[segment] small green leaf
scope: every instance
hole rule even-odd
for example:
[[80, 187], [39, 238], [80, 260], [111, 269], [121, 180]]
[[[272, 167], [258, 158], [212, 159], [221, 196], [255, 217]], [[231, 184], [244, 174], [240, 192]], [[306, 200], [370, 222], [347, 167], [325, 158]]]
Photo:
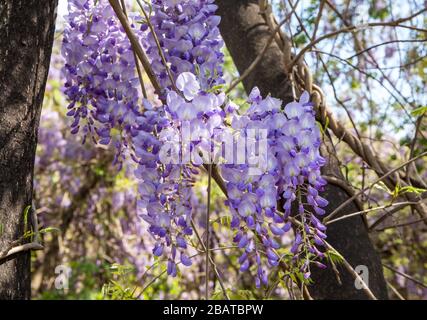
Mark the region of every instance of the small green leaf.
[[414, 193], [418, 195], [427, 191], [427, 189], [412, 187], [414, 186], [406, 186], [399, 189], [399, 195], [406, 193]]
[[296, 277], [294, 273], [290, 273], [289, 275], [293, 282], [297, 284], [298, 282]]
[[425, 113], [427, 112], [427, 106], [423, 106], [418, 108], [417, 108], [410, 113], [414, 116], [421, 116]]
[[307, 43], [307, 39], [308, 40], [305, 34], [301, 33], [301, 34], [295, 37], [294, 36], [294, 41], [297, 46], [301, 46]]
[[31, 208], [31, 205], [29, 205], [25, 208], [24, 213], [24, 234], [28, 229], [28, 218], [29, 212]]
[[224, 216], [222, 216], [220, 217], [220, 221], [221, 225], [223, 225], [227, 227], [230, 227], [231, 223], [231, 217], [228, 215]]
[[342, 264], [344, 260], [343, 256], [338, 252], [335, 250], [329, 250], [325, 253], [327, 257], [327, 258], [335, 264]]
[[60, 229], [53, 227], [47, 227], [42, 229], [41, 230], [40, 228], [39, 233], [44, 234], [54, 232], [59, 232], [60, 230]]

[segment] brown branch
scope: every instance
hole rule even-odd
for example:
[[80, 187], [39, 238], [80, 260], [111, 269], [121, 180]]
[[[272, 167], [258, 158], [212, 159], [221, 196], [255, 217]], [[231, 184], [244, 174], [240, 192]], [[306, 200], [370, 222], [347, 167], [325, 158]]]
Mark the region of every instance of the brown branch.
[[353, 55], [347, 58], [344, 59], [347, 60], [351, 60], [351, 59], [369, 51], [378, 47], [393, 43], [405, 43], [410, 42], [408, 43], [426, 42], [427, 40], [427, 39], [414, 39], [402, 40], [396, 39], [398, 40], [392, 40], [383, 42], [369, 47], [364, 49], [357, 52]]
[[388, 281], [387, 282], [386, 280], [387, 284], [396, 296], [401, 300], [405, 300], [405, 299], [392, 284]]
[[30, 242], [32, 243], [28, 243], [11, 248], [7, 253], [2, 256], [0, 256], [0, 265], [6, 262], [11, 256], [25, 251], [34, 250], [41, 250], [44, 248], [40, 243], [36, 242]]
[[179, 94], [180, 94], [180, 92], [176, 86], [174, 79], [165, 57], [157, 35], [152, 24], [150, 20], [150, 18], [146, 12], [140, 0], [136, 0], [141, 10], [142, 11], [147, 22], [147, 24], [155, 41], [157, 48], [163, 64], [165, 68], [167, 73], [173, 89]]
[[370, 189], [379, 182], [385, 179], [394, 173], [407, 165], [411, 162], [421, 158], [427, 155], [427, 152], [425, 152], [413, 158], [396, 167], [377, 179], [369, 186], [363, 189], [347, 200], [340, 205], [329, 215], [323, 220], [325, 222], [330, 221], [333, 217], [339, 213], [341, 209], [342, 209], [348, 205], [356, 198], [365, 192]]
[[394, 268], [388, 265], [384, 264], [383, 265], [384, 267], [397, 274], [402, 276], [407, 279], [410, 280], [415, 283], [419, 285], [424, 288], [427, 288], [427, 284], [426, 284], [419, 280], [409, 275]]
[[386, 205], [380, 206], [359, 211], [344, 215], [334, 219], [325, 222], [324, 224], [327, 225], [349, 218], [360, 215], [364, 215], [367, 213], [385, 209], [392, 207], [398, 206], [399, 210], [407, 206], [412, 205], [419, 203], [420, 202], [414, 202], [406, 201], [404, 202], [393, 203]]
[[383, 228], [372, 230], [376, 232], [381, 232], [388, 229], [393, 229], [395, 228], [402, 227], [415, 224], [422, 222], [423, 222], [427, 221], [427, 218], [423, 218], [412, 221], [411, 221], [403, 223], [393, 225], [384, 227]]
[[24, 239], [24, 236], [22, 236], [18, 239], [12, 242], [4, 251], [0, 252], [0, 265], [4, 263], [10, 259], [14, 255], [23, 252], [31, 250], [41, 250], [45, 248], [39, 242], [39, 228], [38, 224], [36, 211], [34, 205], [30, 208], [31, 212], [31, 223], [33, 227], [33, 232], [32, 230], [33, 238], [33, 242], [27, 243], [20, 245], [16, 245]]
[[372, 27], [383, 27], [388, 26], [408, 28], [415, 29], [412, 27], [400, 25], [402, 23], [412, 19], [418, 15], [423, 13], [423, 12], [427, 11], [427, 8], [423, 8], [423, 9], [406, 18], [401, 18], [393, 21], [383, 22], [377, 22], [367, 23], [362, 25], [356, 26], [350, 26], [328, 33], [323, 35], [318, 38], [313, 40], [307, 45], [302, 49], [300, 51], [292, 60], [289, 66], [287, 66], [289, 72], [293, 67], [302, 57], [306, 52], [312, 48], [318, 43], [324, 40], [338, 35], [342, 33], [352, 32], [356, 32]]
[[[144, 98], [147, 99], [147, 94], [140, 66], [139, 61], [135, 52], [135, 49], [133, 44], [131, 42], [132, 49], [138, 76], [141, 88], [142, 93]], [[120, 0], [123, 11], [126, 17], [128, 17], [125, 3], [125, 0]]]
[[118, 1], [119, 0], [109, 0], [111, 6], [116, 14], [126, 33], [132, 46], [134, 49], [136, 54], [140, 60], [146, 73], [150, 80], [157, 94], [161, 95], [162, 91], [159, 83], [156, 76], [152, 70], [148, 59], [138, 40], [132, 30], [125, 15], [124, 14]]

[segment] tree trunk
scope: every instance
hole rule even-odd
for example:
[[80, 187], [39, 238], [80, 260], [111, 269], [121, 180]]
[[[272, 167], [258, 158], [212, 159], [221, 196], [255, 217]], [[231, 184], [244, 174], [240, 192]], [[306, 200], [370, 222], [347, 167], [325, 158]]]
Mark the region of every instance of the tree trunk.
[[[239, 72], [243, 73], [260, 53], [270, 37], [271, 33], [260, 12], [257, 0], [216, 0], [219, 7], [219, 14], [222, 18], [220, 26], [221, 33]], [[341, 253], [353, 267], [363, 265], [367, 267], [369, 273], [368, 286], [378, 299], [388, 299], [387, 290], [380, 259], [371, 242], [365, 225], [360, 215], [330, 225], [327, 232], [329, 243]], [[286, 103], [293, 100], [291, 85], [289, 78], [285, 71], [281, 49], [273, 42], [258, 65], [253, 71], [243, 82], [246, 91], [249, 92], [253, 86], [258, 86], [264, 96], [269, 93], [273, 96], [281, 99]], [[356, 288], [354, 279], [344, 267], [337, 266], [343, 284], [339, 284], [331, 266], [326, 270], [318, 270], [312, 267], [312, 277], [315, 283], [309, 287], [310, 294], [316, 299], [368, 299], [367, 295], [363, 291]], [[325, 139], [325, 143], [322, 148], [322, 154], [329, 160], [323, 171], [324, 174], [342, 178], [335, 153], [329, 139]], [[331, 212], [343, 202], [350, 197], [342, 188], [335, 185], [329, 184], [323, 196], [330, 202], [326, 212]], [[342, 210], [342, 215], [358, 211], [357, 205], [353, 203]]]
[[[33, 171], [37, 139], [38, 127], [54, 36], [57, 0], [0, 0], [0, 182], [0, 242], [0, 251], [13, 241], [21, 237], [24, 231], [24, 210], [32, 201], [32, 193]], [[29, 299], [31, 295], [30, 252], [24, 252], [12, 257], [6, 262], [0, 265], [0, 299]]]

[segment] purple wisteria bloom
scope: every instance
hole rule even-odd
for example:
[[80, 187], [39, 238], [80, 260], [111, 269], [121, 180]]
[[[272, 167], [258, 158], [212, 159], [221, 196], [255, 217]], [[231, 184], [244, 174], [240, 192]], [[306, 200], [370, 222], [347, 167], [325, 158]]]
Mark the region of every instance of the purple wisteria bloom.
[[155, 256], [168, 256], [168, 266], [167, 271], [169, 275], [176, 276], [178, 258], [186, 267], [192, 264], [186, 253], [187, 246], [186, 237], [192, 235], [191, 220], [191, 205], [190, 200], [192, 183], [191, 174], [193, 173], [190, 168], [172, 164], [162, 164], [159, 157], [163, 140], [167, 138], [165, 132], [171, 125], [161, 107], [153, 107], [146, 101], [146, 110], [143, 115], [137, 118], [138, 125], [132, 137], [132, 142], [135, 147], [133, 158], [138, 164], [135, 175], [139, 182], [138, 188], [139, 198], [137, 203], [138, 213], [142, 219], [149, 223], [149, 232], [154, 237], [155, 245], [152, 251]]
[[[214, 15], [217, 6], [213, 5], [213, 0], [189, 1], [152, 0], [152, 10], [150, 19], [178, 91], [174, 92], [166, 68], [163, 63], [153, 34], [149, 31], [146, 38], [141, 39], [142, 46], [146, 48], [154, 72], [165, 90], [164, 103], [157, 111], [160, 116], [154, 130], [150, 127], [148, 131], [137, 131], [133, 141], [139, 166], [137, 176], [142, 181], [140, 189], [142, 216], [150, 225], [150, 231], [158, 241], [153, 251], [156, 256], [168, 255], [167, 273], [173, 276], [177, 275], [177, 262], [179, 261], [185, 266], [191, 265], [191, 260], [185, 252], [187, 237], [193, 232], [190, 224], [192, 212], [190, 200], [192, 192], [193, 177], [197, 172], [196, 167], [207, 161], [199, 154], [211, 152], [212, 146], [210, 140], [215, 129], [223, 125], [224, 112], [220, 109], [225, 99], [225, 94], [213, 94], [212, 87], [222, 82], [222, 63], [223, 55], [220, 50], [223, 45], [218, 29], [219, 17]], [[184, 128], [188, 128], [190, 141], [185, 145], [179, 140]], [[147, 25], [143, 23], [140, 28], [142, 32], [149, 29]], [[188, 160], [186, 151], [192, 152]], [[152, 141], [154, 135], [157, 141]]]
[[322, 258], [323, 254], [320, 249], [324, 244], [323, 239], [327, 238], [324, 232], [326, 228], [315, 215], [321, 216], [325, 214], [324, 208], [329, 203], [318, 194], [325, 189], [326, 181], [321, 175], [321, 167], [325, 164], [325, 160], [320, 154], [319, 150], [321, 143], [320, 130], [315, 121], [313, 106], [309, 101], [309, 93], [304, 91], [298, 102], [292, 102], [286, 105], [284, 110], [288, 120], [288, 126], [283, 127], [281, 139], [277, 152], [283, 168], [283, 190], [282, 197], [284, 201], [283, 209], [286, 217], [291, 214], [292, 205], [295, 200], [298, 204], [298, 210], [296, 217], [303, 223], [302, 227], [297, 228], [297, 235], [290, 252], [295, 254], [294, 259], [302, 261], [301, 271], [306, 277], [310, 276], [310, 266], [306, 261], [305, 248], [314, 258]]
[[[231, 226], [238, 230], [234, 240], [245, 251], [239, 260], [242, 272], [248, 269], [253, 262], [256, 266], [256, 285], [267, 284], [268, 275], [266, 270], [279, 264], [280, 258], [276, 250], [281, 248], [280, 238], [293, 227], [289, 219], [295, 201], [298, 211], [292, 215], [302, 223], [302, 227], [295, 226], [296, 237], [291, 250], [296, 261], [303, 261], [300, 271], [309, 276], [309, 259], [315, 260], [324, 256], [319, 248], [323, 245], [326, 228], [316, 216], [323, 214], [327, 201], [318, 194], [327, 182], [321, 177], [320, 170], [325, 161], [319, 152], [320, 142], [320, 131], [315, 121], [314, 112], [307, 92], [303, 93], [299, 102], [292, 102], [283, 107], [281, 100], [268, 96], [263, 99], [258, 89], [254, 88], [249, 96], [248, 102], [250, 106], [244, 115], [234, 115], [232, 127], [239, 130], [246, 138], [246, 143], [250, 142], [247, 134], [249, 129], [266, 130], [267, 147], [263, 152], [259, 151], [259, 167], [256, 175], [250, 174], [251, 167], [248, 163], [239, 165], [226, 164], [221, 167], [222, 176], [227, 183], [228, 198], [227, 202], [233, 215]], [[267, 263], [267, 268], [262, 264], [265, 259]]]
[[[123, 148], [127, 146], [129, 138], [129, 132], [138, 114], [139, 94], [138, 90], [139, 82], [136, 76], [134, 55], [129, 41], [107, 0], [68, 0], [68, 15], [66, 19], [67, 23], [64, 30], [62, 54], [65, 59], [65, 64], [63, 71], [65, 79], [64, 92], [70, 102], [67, 115], [74, 118], [70, 128], [73, 135], [82, 130], [85, 139], [88, 134], [97, 143], [107, 145], [113, 140], [114, 144], [117, 149], [116, 161], [121, 162]], [[129, 12], [131, 24], [137, 36], [142, 36], [142, 32], [137, 29], [133, 21], [140, 18], [136, 15]], [[117, 129], [116, 134], [112, 136], [112, 129]]]
[[[221, 18], [215, 14], [217, 7], [212, 0], [183, 0], [179, 1], [161, 0], [152, 0], [153, 13], [150, 19], [160, 43], [166, 60], [170, 65], [170, 69], [174, 79], [184, 72], [190, 72], [197, 77], [202, 90], [208, 90], [214, 86], [223, 83], [222, 74], [223, 54], [221, 50], [223, 43], [218, 27]], [[170, 88], [171, 84], [154, 38], [153, 34], [149, 33], [148, 39], [142, 42], [152, 62], [153, 69], [160, 81], [162, 87]], [[143, 29], [148, 28], [144, 24]]]
[[[128, 13], [131, 27], [147, 53], [152, 68], [162, 87], [161, 106], [153, 106], [148, 100], [139, 98], [139, 82], [135, 70], [135, 58], [129, 41], [107, 0], [69, 0], [69, 8], [62, 49], [66, 63], [63, 72], [65, 79], [65, 93], [69, 101], [68, 116], [72, 117], [71, 131], [74, 135], [81, 130], [85, 139], [88, 134], [96, 143], [107, 145], [112, 142], [116, 149], [116, 161], [121, 163], [128, 154], [137, 165], [134, 175], [138, 180], [138, 214], [148, 224], [155, 243], [152, 250], [153, 255], [167, 258], [167, 273], [172, 276], [178, 275], [178, 264], [189, 267], [192, 263], [187, 242], [192, 233], [193, 197], [192, 189], [199, 166], [212, 161], [211, 155], [219, 141], [215, 141], [216, 135], [229, 129], [243, 140], [232, 142], [233, 151], [241, 150], [243, 141], [245, 162], [226, 162], [219, 165], [220, 172], [226, 184], [228, 198], [226, 202], [232, 214], [231, 227], [236, 231], [233, 240], [243, 252], [239, 259], [241, 271], [256, 269], [255, 286], [268, 285], [268, 270], [281, 264], [282, 237], [293, 227], [295, 238], [290, 251], [296, 264], [307, 279], [310, 275], [310, 265], [324, 266], [318, 260], [322, 258], [326, 228], [320, 220], [328, 203], [320, 194], [326, 183], [320, 172], [326, 160], [320, 155], [321, 135], [307, 91], [303, 93], [299, 100], [283, 106], [282, 101], [270, 96], [263, 98], [257, 88], [253, 89], [248, 98], [249, 108], [244, 114], [237, 114], [237, 108], [220, 90], [222, 84], [223, 44], [218, 27], [220, 20], [214, 0], [152, 0], [149, 15], [154, 34], [139, 15]], [[290, 215], [301, 223], [296, 225], [291, 223]], [[160, 43], [160, 51], [155, 40], [154, 33]], [[166, 65], [162, 61], [160, 52], [164, 54]], [[167, 67], [173, 76], [169, 78]]]

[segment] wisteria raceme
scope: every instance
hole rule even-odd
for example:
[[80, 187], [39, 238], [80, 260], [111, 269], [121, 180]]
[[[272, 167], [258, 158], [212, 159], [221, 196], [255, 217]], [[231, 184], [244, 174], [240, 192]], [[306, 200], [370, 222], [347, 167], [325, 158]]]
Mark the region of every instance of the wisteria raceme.
[[[118, 157], [123, 157], [122, 152], [123, 147], [127, 146], [128, 132], [138, 114], [138, 91], [139, 81], [135, 74], [135, 58], [129, 41], [107, 0], [69, 0], [68, 5], [69, 12], [63, 38], [62, 53], [65, 59], [65, 66], [63, 70], [65, 81], [65, 93], [70, 102], [67, 115], [74, 118], [70, 131], [74, 134], [82, 129], [84, 137], [89, 134], [95, 142], [106, 145], [110, 143], [112, 136], [112, 129], [117, 129], [114, 139]], [[138, 36], [143, 35], [132, 22], [132, 27]], [[130, 18], [135, 20], [139, 17], [129, 13]]]
[[[296, 200], [298, 211], [295, 216], [302, 222], [302, 227], [296, 228], [296, 234], [294, 243], [291, 249], [295, 259], [302, 261], [301, 271], [306, 278], [310, 277], [310, 258], [321, 258], [325, 255], [318, 249], [324, 245], [325, 233], [326, 228], [315, 215], [321, 216], [325, 214], [324, 208], [328, 203], [326, 199], [322, 198], [319, 194], [324, 188], [326, 181], [321, 175], [320, 169], [325, 164], [325, 160], [320, 154], [319, 150], [321, 143], [320, 130], [315, 121], [313, 106], [309, 101], [309, 93], [304, 91], [298, 102], [291, 102], [285, 106], [284, 111], [288, 120], [282, 131], [283, 135], [277, 140], [277, 147], [276, 151], [282, 167], [282, 178], [283, 188], [282, 198], [284, 202], [283, 208], [286, 216], [291, 214], [292, 205]], [[314, 262], [318, 267], [325, 268], [322, 263], [316, 261]]]
[[[214, 94], [216, 93], [202, 91], [200, 84], [195, 75], [189, 72], [184, 72], [178, 76], [176, 83], [177, 87], [180, 92], [169, 91], [167, 95], [165, 110], [168, 117], [175, 128], [179, 129], [179, 133], [183, 135], [182, 158], [180, 162], [189, 164], [190, 160], [193, 165], [200, 165], [209, 161], [209, 155], [213, 148], [212, 141], [215, 131], [223, 129], [223, 124], [226, 114], [222, 107], [225, 102], [225, 97], [224, 93]], [[179, 146], [179, 144], [173, 144], [172, 146]], [[199, 154], [205, 155], [204, 159]]]
[[[155, 153], [157, 176], [142, 177], [141, 207], [147, 212], [143, 216], [151, 225], [150, 230], [158, 242], [153, 251], [157, 256], [168, 254], [168, 264], [167, 273], [173, 276], [177, 275], [176, 259], [178, 250], [181, 263], [185, 266], [191, 265], [191, 261], [185, 251], [187, 247], [186, 236], [191, 235], [192, 229], [190, 224], [192, 215], [191, 199], [193, 178], [197, 171], [192, 165], [202, 165], [206, 160], [199, 155], [199, 151], [205, 154], [211, 151], [211, 140], [214, 130], [222, 126], [224, 113], [220, 108], [224, 101], [224, 94], [217, 95], [209, 92], [214, 86], [223, 82], [221, 65], [223, 55], [220, 50], [223, 44], [218, 31], [219, 17], [213, 15], [217, 7], [210, 1], [160, 1], [152, 1], [153, 12], [150, 21], [160, 44], [163, 55], [170, 66], [170, 70], [179, 92], [171, 91], [172, 85], [159, 52], [159, 48], [152, 33], [148, 33], [148, 37], [142, 41], [151, 60], [151, 64], [163, 88], [166, 88], [166, 103], [161, 108], [164, 122], [167, 118], [168, 124], [158, 125], [155, 130], [158, 143], [164, 147], [158, 150], [147, 144], [150, 151], [144, 149], [144, 154]], [[188, 143], [184, 146], [185, 150], [181, 150], [179, 137], [186, 127], [190, 135]], [[141, 132], [133, 139], [137, 152], [143, 145], [137, 138], [146, 134]], [[147, 170], [144, 164], [139, 169], [139, 173]], [[147, 30], [148, 26], [143, 24], [140, 30]], [[147, 201], [148, 194], [158, 194], [153, 196]], [[170, 251], [166, 252], [165, 247], [170, 247]], [[149, 191], [144, 190], [150, 185]]]
[[[147, 109], [143, 115], [139, 112], [137, 87], [139, 83], [135, 75], [135, 61], [130, 43], [120, 25], [107, 1], [81, 1], [71, 0], [69, 6], [68, 25], [64, 32], [63, 54], [66, 60], [64, 71], [66, 81], [65, 92], [71, 102], [68, 115], [73, 116], [72, 133], [77, 133], [80, 128], [80, 120], [85, 120], [83, 127], [84, 136], [90, 133], [101, 144], [110, 144], [111, 132], [115, 128], [119, 132], [115, 142], [117, 153], [116, 157], [124, 157], [121, 150], [130, 146], [134, 149], [132, 156], [139, 164], [136, 176], [142, 179], [138, 189], [141, 199], [137, 205], [144, 210], [143, 218], [151, 224], [150, 231], [158, 242], [152, 252], [159, 257], [163, 251], [163, 246], [172, 246], [168, 270], [169, 274], [176, 275], [175, 257], [177, 248], [185, 250], [186, 244], [182, 235], [192, 233], [189, 223], [191, 208], [187, 208], [185, 199], [180, 194], [191, 194], [186, 186], [178, 182], [177, 167], [168, 166], [163, 169], [157, 155], [161, 141], [156, 139], [155, 130], [161, 130], [164, 123], [158, 116], [159, 111], [153, 109], [148, 101], [144, 101], [144, 108]], [[186, 265], [191, 264], [185, 253], [181, 253], [181, 261]], [[181, 226], [181, 233], [174, 233], [175, 228]], [[132, 25], [136, 33], [140, 32]], [[160, 215], [156, 213], [164, 210]]]
[[[263, 100], [258, 89], [254, 88], [249, 97], [250, 109], [242, 116], [236, 115], [232, 126], [247, 135], [249, 129], [258, 131], [257, 141], [266, 140], [266, 150], [259, 154], [258, 174], [250, 174], [251, 167], [246, 164], [237, 166], [232, 164], [224, 165], [221, 170], [223, 178], [227, 181], [228, 202], [233, 214], [232, 227], [238, 230], [234, 240], [245, 251], [239, 260], [242, 272], [250, 268], [250, 260], [254, 261], [257, 266], [256, 285], [267, 284], [267, 273], [262, 263], [260, 252], [264, 251], [269, 266], [278, 266], [280, 258], [275, 250], [281, 248], [280, 237], [291, 229], [291, 222], [287, 219], [291, 213], [292, 203], [297, 199], [299, 213], [294, 216], [302, 222], [303, 228], [296, 228], [296, 238], [291, 251], [295, 256], [295, 260], [302, 259], [301, 270], [309, 277], [310, 259], [315, 260], [323, 255], [317, 247], [323, 244], [325, 227], [315, 215], [324, 213], [323, 207], [327, 205], [327, 201], [319, 196], [318, 192], [324, 187], [325, 181], [320, 175], [320, 168], [325, 162], [319, 153], [320, 139], [320, 131], [315, 122], [312, 107], [308, 100], [308, 93], [304, 92], [299, 101], [289, 103], [281, 110], [282, 101], [268, 96]], [[306, 199], [311, 210], [302, 202]], [[263, 129], [265, 133], [264, 138], [259, 135]], [[317, 265], [323, 267], [320, 262], [314, 261]], [[247, 150], [248, 156], [255, 156]], [[259, 249], [257, 243], [262, 244]]]
[[[275, 250], [281, 247], [276, 238], [290, 229], [290, 225], [277, 213], [278, 190], [276, 185], [279, 179], [279, 169], [277, 160], [271, 152], [271, 148], [267, 147], [267, 150], [260, 150], [259, 154], [261, 158], [256, 169], [261, 171], [255, 174], [250, 173], [251, 168], [247, 163], [240, 165], [227, 164], [222, 166], [221, 173], [226, 182], [229, 199], [227, 201], [233, 215], [231, 227], [238, 230], [233, 240], [244, 252], [239, 259], [242, 271], [248, 270], [250, 266], [250, 261], [254, 261], [257, 266], [255, 281], [258, 288], [262, 283], [266, 285], [268, 281], [267, 269], [262, 265], [262, 252], [266, 253], [267, 261], [269, 266], [278, 266], [279, 258]], [[267, 140], [272, 128], [267, 128], [261, 119], [251, 119], [249, 112], [242, 116], [235, 115], [232, 124], [233, 129], [239, 130], [246, 140], [256, 138], [259, 144], [262, 139]], [[259, 96], [261, 104], [278, 109], [280, 108], [280, 100], [269, 97], [262, 101]], [[258, 136], [248, 137], [249, 130], [254, 130]], [[249, 151], [249, 156], [254, 156]], [[261, 134], [263, 129], [265, 134]]]
[[[281, 260], [282, 237], [293, 227], [295, 238], [291, 251], [294, 261], [307, 279], [310, 275], [310, 264], [325, 267], [319, 260], [323, 257], [322, 248], [326, 237], [325, 228], [318, 217], [324, 214], [327, 201], [319, 195], [326, 183], [319, 172], [325, 161], [319, 153], [321, 139], [308, 93], [304, 92], [298, 101], [282, 106], [282, 101], [269, 96], [263, 99], [258, 89], [254, 88], [248, 98], [249, 108], [242, 116], [238, 114], [235, 107], [219, 89], [222, 82], [223, 43], [218, 28], [220, 18], [214, 14], [217, 8], [213, 0], [152, 0], [149, 24], [138, 16], [130, 14], [131, 26], [147, 52], [154, 72], [163, 88], [160, 106], [156, 106], [146, 99], [139, 99], [138, 80], [135, 76], [135, 60], [130, 43], [107, 1], [70, 0], [68, 24], [64, 33], [63, 54], [65, 58], [65, 92], [70, 102], [68, 115], [73, 117], [72, 134], [82, 129], [85, 137], [89, 133], [99, 144], [109, 144], [113, 135], [119, 163], [125, 158], [125, 150], [138, 165], [134, 175], [138, 180], [138, 215], [150, 224], [149, 231], [155, 243], [153, 255], [168, 257], [167, 274], [177, 276], [179, 263], [187, 267], [192, 264], [188, 248], [188, 238], [193, 234], [192, 223], [193, 214], [192, 199], [193, 185], [200, 165], [212, 162], [211, 154], [216, 144], [216, 134], [231, 129], [246, 141], [243, 145], [259, 146], [244, 150], [245, 162], [232, 162], [219, 165], [226, 184], [228, 198], [226, 202], [232, 214], [231, 227], [236, 230], [233, 241], [244, 251], [239, 260], [241, 272], [256, 266], [255, 282], [257, 287], [268, 284], [268, 270], [279, 265]], [[291, 214], [301, 223], [293, 226], [289, 218]], [[137, 19], [142, 23], [139, 28], [132, 22]], [[159, 42], [160, 47], [149, 28], [153, 30]], [[238, 143], [233, 142], [233, 149], [239, 149]], [[172, 74], [172, 80], [168, 77], [167, 67]], [[168, 63], [163, 63], [160, 51]]]
[[[213, 13], [218, 9], [213, 0], [152, 0], [153, 15], [150, 20], [167, 62], [171, 64], [170, 69], [175, 81], [182, 72], [190, 72], [197, 76], [202, 90], [208, 90], [214, 86], [223, 83], [222, 74], [223, 54], [221, 50], [223, 43], [218, 27], [221, 18]], [[152, 62], [153, 71], [157, 74], [163, 88], [170, 88], [172, 84], [168, 76], [153, 35], [149, 33], [147, 38], [143, 43]], [[147, 25], [142, 27], [146, 29]]]
[[[162, 141], [157, 132], [169, 127], [169, 122], [157, 108], [152, 108], [147, 102], [145, 114], [137, 119], [141, 122], [137, 132], [133, 139], [135, 147], [135, 158], [138, 163], [138, 167], [135, 173], [136, 178], [140, 180], [138, 190], [140, 198], [138, 202], [138, 212], [142, 218], [150, 224], [149, 230], [156, 242], [152, 252], [156, 256], [168, 255], [167, 273], [175, 277], [177, 273], [176, 261], [178, 252], [179, 258], [184, 265], [191, 265], [191, 261], [185, 252], [187, 245], [185, 237], [192, 234], [191, 223], [191, 208], [189, 198], [191, 194], [191, 181], [184, 178], [190, 176], [190, 172], [181, 171], [182, 167], [170, 164], [162, 165], [158, 159]], [[171, 248], [167, 253], [166, 248]]]
[[[157, 256], [168, 255], [167, 273], [173, 276], [177, 275], [177, 258], [185, 266], [191, 265], [191, 260], [186, 252], [187, 246], [187, 237], [194, 233], [191, 226], [192, 212], [191, 200], [193, 177], [198, 171], [196, 167], [204, 163], [204, 159], [200, 156], [198, 150], [206, 154], [211, 150], [211, 143], [210, 138], [213, 134], [214, 130], [221, 127], [224, 113], [220, 107], [224, 101], [224, 94], [217, 95], [200, 91], [200, 85], [193, 73], [185, 72], [178, 76], [176, 84], [182, 91], [178, 92], [169, 91], [166, 100], [167, 105], [160, 107], [151, 107], [147, 102], [145, 114], [136, 121], [142, 120], [133, 139], [135, 147], [135, 156], [139, 165], [135, 176], [141, 180], [139, 187], [141, 216], [151, 225], [149, 230], [157, 242], [152, 252]], [[185, 148], [195, 156], [185, 161], [184, 151], [180, 149], [181, 143], [180, 136], [185, 125], [191, 134]]]

